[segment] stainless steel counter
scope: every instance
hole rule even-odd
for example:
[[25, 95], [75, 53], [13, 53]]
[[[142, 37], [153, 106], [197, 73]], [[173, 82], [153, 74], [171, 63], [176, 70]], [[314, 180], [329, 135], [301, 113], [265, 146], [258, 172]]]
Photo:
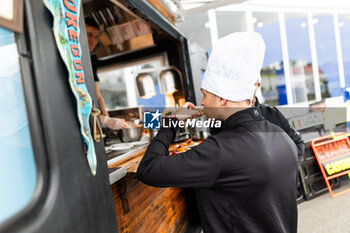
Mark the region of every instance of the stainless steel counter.
[[[124, 151], [109, 151], [111, 150], [106, 151], [106, 153], [109, 159], [107, 162], [108, 167], [109, 166], [117, 162], [127, 158], [130, 156], [143, 150], [150, 144], [148, 142], [147, 144], [136, 146]], [[126, 168], [122, 166], [114, 168], [108, 168], [109, 174], [110, 184], [112, 184], [116, 182], [126, 176], [127, 172]]]

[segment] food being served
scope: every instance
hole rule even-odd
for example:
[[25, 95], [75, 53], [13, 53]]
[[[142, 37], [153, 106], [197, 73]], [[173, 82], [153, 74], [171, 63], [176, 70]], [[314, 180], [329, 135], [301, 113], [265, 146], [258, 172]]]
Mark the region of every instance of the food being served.
[[187, 142], [187, 146], [191, 146], [195, 145], [195, 144], [192, 139], [189, 139]]
[[176, 150], [176, 152], [183, 152], [187, 150], [188, 149], [186, 145], [180, 144], [179, 144]]

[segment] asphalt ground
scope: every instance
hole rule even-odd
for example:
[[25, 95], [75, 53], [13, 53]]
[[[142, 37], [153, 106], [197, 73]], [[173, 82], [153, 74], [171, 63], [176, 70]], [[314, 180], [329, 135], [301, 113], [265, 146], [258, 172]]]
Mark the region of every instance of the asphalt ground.
[[[346, 193], [337, 197], [332, 198], [328, 192], [313, 199], [303, 202], [298, 205], [298, 233], [350, 233], [350, 193]], [[346, 184], [338, 189], [333, 191], [338, 192], [347, 188], [350, 188], [350, 184]]]

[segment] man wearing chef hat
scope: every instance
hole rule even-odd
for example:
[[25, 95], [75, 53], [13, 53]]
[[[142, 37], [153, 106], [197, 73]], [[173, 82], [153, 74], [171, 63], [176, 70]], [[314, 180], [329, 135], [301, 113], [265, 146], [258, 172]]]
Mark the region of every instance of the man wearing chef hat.
[[[204, 232], [222, 233], [227, 232], [268, 232], [297, 232], [296, 180], [298, 169], [297, 148], [288, 135], [279, 127], [269, 122], [263, 118], [260, 109], [252, 106], [256, 89], [255, 83], [260, 74], [265, 50], [265, 45], [260, 35], [256, 33], [243, 32], [231, 34], [219, 40], [213, 49], [201, 87], [203, 94], [201, 103], [207, 116], [224, 121], [222, 128], [218, 133], [210, 136], [199, 145], [183, 153], [170, 156], [168, 149], [175, 136], [176, 129], [168, 128], [162, 128], [149, 146], [141, 162], [137, 172], [137, 177], [146, 184], [163, 187], [175, 187], [194, 188], [196, 195], [199, 211]], [[191, 103], [184, 106], [191, 107]]]

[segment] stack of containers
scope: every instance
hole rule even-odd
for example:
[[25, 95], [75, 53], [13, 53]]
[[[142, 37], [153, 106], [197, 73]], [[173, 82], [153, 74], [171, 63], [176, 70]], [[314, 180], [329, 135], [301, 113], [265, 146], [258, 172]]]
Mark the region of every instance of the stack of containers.
[[154, 43], [150, 27], [142, 21], [138, 19], [122, 24], [112, 26], [107, 28], [107, 31], [111, 39], [112, 44], [117, 46], [119, 50], [125, 50], [123, 42], [128, 42], [128, 47], [127, 49], [131, 50], [138, 49], [144, 47], [153, 45]]

